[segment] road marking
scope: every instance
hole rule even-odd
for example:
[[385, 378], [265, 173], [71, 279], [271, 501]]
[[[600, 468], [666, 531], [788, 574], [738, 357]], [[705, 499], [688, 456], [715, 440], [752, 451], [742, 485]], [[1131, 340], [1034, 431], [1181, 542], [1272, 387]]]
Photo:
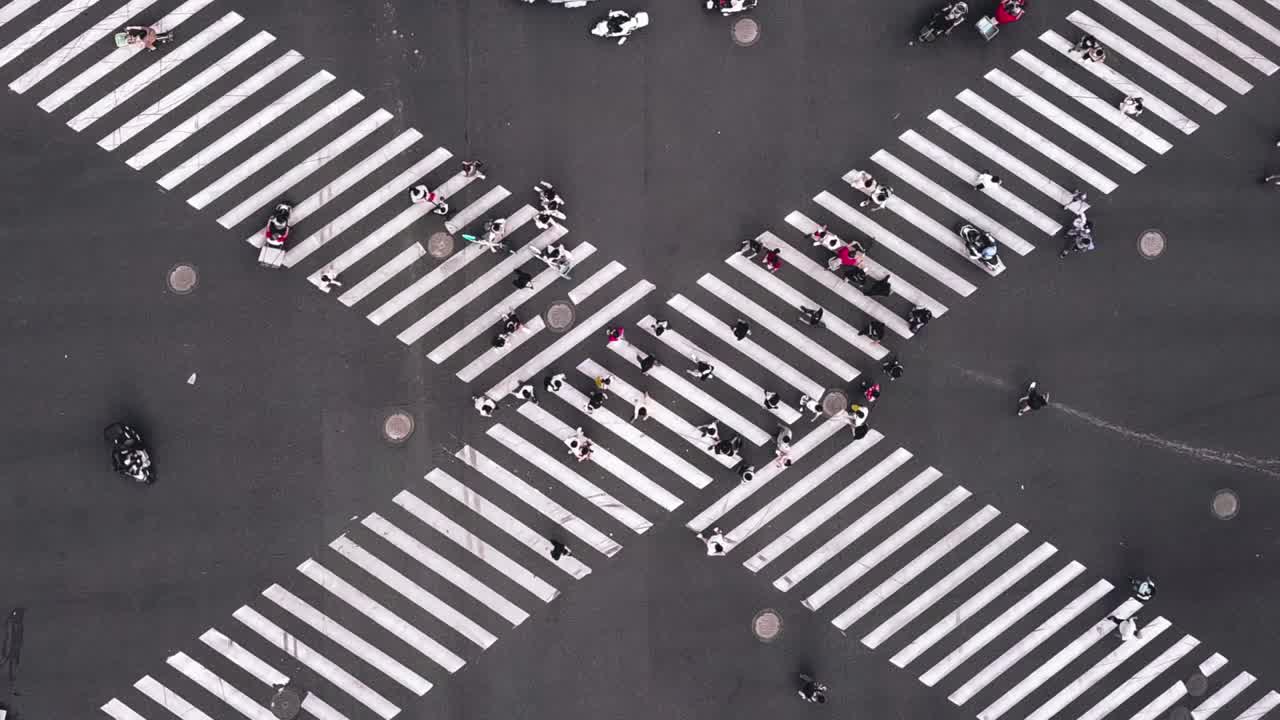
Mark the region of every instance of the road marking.
[[940, 109], [934, 111], [927, 117], [935, 124], [1029, 185], [1047, 196], [1060, 206], [1067, 205], [1071, 200], [1073, 194], [1029, 165], [1025, 163]]
[[1278, 705], [1280, 705], [1280, 694], [1275, 691], [1270, 691], [1239, 715], [1235, 720], [1259, 720]]
[[428, 254], [420, 242], [415, 242], [387, 261], [376, 270], [367, 275], [341, 295], [338, 300], [345, 305], [351, 306], [367, 296], [389, 280]]
[[502, 359], [512, 353], [527, 341], [543, 330], [545, 326], [542, 316], [538, 315], [533, 318], [518, 332], [512, 335], [505, 346], [501, 348], [492, 348], [483, 352], [457, 373], [457, 377], [468, 383], [472, 381]]
[[114, 697], [100, 708], [107, 714], [116, 720], [147, 720], [142, 716], [134, 711], [122, 702], [115, 698]]
[[1179, 640], [1099, 701], [1081, 716], [1078, 720], [1100, 720], [1109, 714], [1152, 681], [1159, 675], [1170, 668], [1199, 644], [1197, 639], [1189, 635], [1185, 635]]
[[224, 634], [214, 629], [209, 629], [200, 636], [200, 640], [208, 646], [231, 661], [264, 684], [275, 687], [289, 684], [289, 677], [274, 668], [245, 648], [236, 643]]
[[[129, 19], [140, 14], [154, 3], [154, 0], [128, 0], [124, 5], [114, 11], [51, 54], [8, 85], [15, 93], [22, 94], [68, 62], [79, 56], [83, 51], [95, 46], [102, 39], [113, 34]], [[16, 8], [28, 0], [13, 0], [6, 8]]]
[[318, 720], [348, 720], [348, 718], [327, 703], [322, 700], [313, 692], [308, 691], [301, 703], [300, 707]]
[[[1246, 94], [1253, 86], [1235, 73], [1223, 66], [1150, 19], [1119, 0], [1096, 0], [1096, 2], [1172, 52], [1241, 95]], [[1177, 15], [1166, 3], [1153, 0], [1172, 14]], [[1194, 28], [1203, 33], [1203, 28]]]
[[478, 219], [511, 194], [502, 186], [496, 186], [464, 208], [456, 212], [444, 224], [446, 231], [455, 235], [469, 224]]
[[179, 652], [167, 658], [167, 664], [174, 668], [191, 680], [250, 720], [278, 720], [271, 711], [260, 705], [229, 683], [184, 653]]
[[1275, 27], [1233, 0], [1207, 0], [1210, 4], [1214, 5], [1234, 19], [1255, 32], [1276, 46], [1280, 48], [1280, 30]]
[[1242, 672], [1203, 701], [1191, 711], [1193, 720], [1206, 720], [1255, 682], [1256, 678], [1247, 672]]
[[134, 687], [162, 707], [168, 710], [182, 720], [212, 720], [209, 716], [191, 704], [179, 695], [148, 675], [135, 682]]
[[[892, 212], [910, 223], [967, 262], [972, 264], [963, 240], [959, 236], [957, 232], [937, 221], [898, 195], [894, 195], [888, 199], [885, 205]], [[1005, 271], [1005, 267], [997, 267], [992, 275], [998, 275]], [[851, 179], [856, 171], [852, 171], [845, 176], [846, 180]]]
[[[1183, 681], [1179, 680], [1141, 709], [1138, 713], [1134, 715], [1132, 720], [1152, 720], [1165, 714], [1173, 704], [1186, 695], [1188, 691], [1187, 687]], [[1200, 672], [1207, 678], [1227, 663], [1227, 659], [1216, 652], [1199, 665]]]
[[12, 0], [0, 8], [0, 26], [4, 25], [35, 5], [38, 4], [39, 0]]
[[[38, 24], [10, 42], [0, 52], [0, 67], [4, 66], [51, 35], [65, 24], [90, 8], [97, 4], [98, 0], [71, 0]], [[33, 5], [39, 0], [14, 0], [1, 11], [17, 6], [22, 2], [29, 2]]]
[[1167, 12], [1181, 20], [1194, 30], [1228, 51], [1257, 70], [1269, 76], [1273, 74], [1279, 69], [1276, 64], [1265, 58], [1261, 54], [1177, 0], [1151, 0]]
[[619, 275], [625, 270], [625, 266], [616, 261], [611, 261], [608, 265], [598, 270], [578, 285], [574, 290], [569, 293], [569, 298], [575, 305], [579, 305], [595, 292], [600, 289], [615, 277]]

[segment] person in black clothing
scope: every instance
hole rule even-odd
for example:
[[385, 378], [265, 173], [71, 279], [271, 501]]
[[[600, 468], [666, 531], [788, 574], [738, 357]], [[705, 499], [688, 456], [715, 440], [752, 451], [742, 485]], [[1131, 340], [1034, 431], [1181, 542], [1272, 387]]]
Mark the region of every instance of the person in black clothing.
[[524, 289], [533, 290], [532, 276], [524, 271], [517, 269], [515, 272], [513, 283], [518, 289]]
[[864, 294], [869, 297], [882, 296], [889, 296], [891, 293], [891, 283], [888, 275], [883, 278], [872, 280], [870, 285], [864, 289]]
[[1032, 381], [1028, 387], [1027, 394], [1020, 398], [1018, 402], [1018, 417], [1033, 411], [1042, 409], [1049, 404], [1049, 395], [1046, 393], [1040, 393], [1038, 389], [1036, 381]]
[[902, 376], [904, 369], [902, 363], [895, 357], [891, 357], [885, 359], [882, 363], [882, 369], [889, 377], [891, 381], [898, 379]]
[[752, 259], [758, 255], [764, 249], [762, 244], [759, 240], [753, 239], [747, 239], [742, 241], [740, 249], [741, 254], [748, 259]]
[[829, 689], [826, 685], [817, 681], [808, 675], [803, 673], [799, 675], [803, 685], [798, 691], [798, 695], [807, 702], [812, 703], [824, 704], [827, 698], [825, 693]]
[[886, 327], [884, 323], [873, 319], [867, 322], [863, 329], [858, 332], [859, 336], [866, 336], [871, 340], [878, 343], [884, 338]]
[[825, 312], [821, 307], [813, 308], [802, 306], [800, 308], [801, 313], [800, 318], [802, 322], [815, 327], [822, 327], [822, 318]]
[[549, 555], [553, 560], [557, 561], [562, 557], [573, 556], [571, 550], [562, 542], [554, 539], [550, 541], [551, 546]]
[[587, 412], [589, 413], [603, 406], [605, 402], [608, 398], [608, 394], [601, 390], [593, 390], [588, 397], [588, 402], [586, 408]]
[[656, 358], [651, 355], [638, 355], [639, 365], [641, 374], [647, 374], [651, 369], [659, 364]]
[[549, 392], [558, 392], [562, 387], [567, 378], [564, 372], [544, 377], [544, 389]]
[[772, 411], [777, 409], [781, 401], [780, 395], [776, 392], [766, 390], [763, 402], [765, 409]]
[[918, 332], [922, 328], [933, 318], [933, 313], [928, 309], [921, 306], [913, 307], [908, 313], [907, 320], [909, 328], [912, 333]]
[[750, 324], [739, 317], [732, 327], [733, 333], [736, 339], [740, 341], [751, 335]]
[[524, 326], [515, 312], [510, 312], [502, 317], [503, 329], [503, 333], [510, 335]]

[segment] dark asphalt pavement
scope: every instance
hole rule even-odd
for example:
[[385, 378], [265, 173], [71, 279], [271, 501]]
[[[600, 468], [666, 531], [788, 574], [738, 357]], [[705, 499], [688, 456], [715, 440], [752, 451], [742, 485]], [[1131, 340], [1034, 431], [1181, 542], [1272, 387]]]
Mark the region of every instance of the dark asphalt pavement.
[[[33, 96], [0, 96], [1, 212], [4, 356], [0, 523], [0, 609], [26, 607], [25, 643], [11, 705], [23, 718], [86, 717], [145, 673], [174, 675], [162, 660], [195, 639], [371, 511], [392, 512], [391, 498], [489, 427], [470, 409], [468, 388], [352, 311], [314, 292], [299, 275], [261, 272], [242, 241], [94, 144], [98, 133], [78, 134], [37, 108]], [[1275, 191], [1256, 179], [1280, 167], [1275, 79], [1259, 78], [1252, 94], [1232, 97], [1222, 115], [1197, 114], [1203, 127], [1107, 197], [1093, 192], [1099, 251], [1060, 261], [1050, 240], [967, 299], [948, 297], [951, 311], [902, 350], [907, 376], [886, 388], [875, 428], [1016, 521], [1104, 578], [1146, 571], [1161, 579], [1160, 612], [1258, 678], [1257, 688], [1278, 688], [1280, 453], [1270, 407], [1280, 389]], [[620, 49], [586, 35], [597, 9], [570, 11], [506, 1], [352, 4], [313, 2], [220, 3], [300, 52], [456, 155], [481, 156], [506, 187], [524, 189], [543, 176], [554, 179], [571, 204], [571, 233], [659, 287], [626, 317], [657, 311], [673, 292], [701, 298], [695, 283], [749, 233], [784, 230], [787, 211], [812, 209], [811, 197], [907, 129], [930, 130], [924, 116], [1048, 27], [1062, 29], [1069, 6], [1041, 7], [988, 45], [967, 30], [930, 49], [905, 46], [929, 5], [761, 2], [761, 42], [747, 49], [732, 44], [728, 21], [703, 15], [691, 1], [650, 5], [655, 24]], [[686, 504], [477, 659], [412, 707], [405, 717], [771, 718], [799, 712], [791, 675], [808, 668], [832, 685], [835, 712], [906, 718], [973, 716], [870, 650], [737, 565], [713, 565], [682, 524], [712, 496], [683, 492]], [[161, 482], [144, 490], [111, 477], [100, 428], [121, 417], [136, 420], [155, 446]], [[378, 436], [382, 416], [399, 407], [415, 413], [418, 429], [406, 445], [392, 448]], [[1054, 408], [1017, 420], [1011, 411], [1023, 383], [1034, 377], [1052, 393]], [[780, 640], [764, 646], [748, 632], [753, 614], [777, 607], [787, 624]], [[187, 297], [166, 291], [165, 272], [181, 261], [197, 266], [201, 284]], [[1212, 518], [1208, 502], [1219, 488], [1235, 489], [1243, 505], [1233, 521]], [[1169, 249], [1155, 261], [1139, 257], [1135, 240], [1149, 227], [1167, 233]], [[0, 71], [8, 83], [31, 60]], [[0, 26], [0, 44], [23, 29]]]

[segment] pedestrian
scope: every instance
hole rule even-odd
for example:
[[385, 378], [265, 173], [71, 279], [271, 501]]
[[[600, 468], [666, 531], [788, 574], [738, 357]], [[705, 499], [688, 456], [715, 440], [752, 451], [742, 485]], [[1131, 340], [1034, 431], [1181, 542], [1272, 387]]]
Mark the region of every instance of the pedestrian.
[[482, 417], [491, 417], [496, 409], [496, 403], [486, 395], [480, 396], [473, 396], [473, 405]]
[[653, 335], [660, 337], [669, 327], [669, 322], [664, 319], [655, 319], [652, 326]]
[[622, 341], [624, 340], [625, 330], [623, 326], [618, 326], [607, 330], [607, 342], [612, 343]]
[[1015, 22], [1021, 19], [1025, 12], [1026, 0], [1001, 0], [996, 9], [995, 18], [997, 24], [1007, 24]]
[[1117, 633], [1122, 642], [1128, 642], [1134, 639], [1142, 639], [1141, 633], [1137, 626], [1137, 616], [1134, 615], [1123, 619], [1115, 616], [1108, 616], [1106, 620], [1117, 623]]
[[775, 410], [779, 407], [781, 400], [780, 395], [776, 392], [768, 390], [765, 390], [763, 402], [764, 408], [771, 411]]
[[718, 456], [722, 455], [727, 456], [732, 456], [734, 452], [733, 446], [730, 440], [726, 439], [717, 439], [709, 448], [709, 450]]
[[775, 445], [779, 450], [788, 451], [791, 447], [791, 441], [793, 437], [793, 431], [787, 426], [779, 424], [778, 431], [775, 437]]
[[646, 392], [633, 402], [633, 416], [630, 422], [634, 423], [638, 419], [644, 421], [649, 419], [650, 415], [649, 407], [651, 400], [650, 395]]
[[540, 207], [554, 213], [561, 213], [562, 209], [564, 205], [564, 201], [555, 190], [552, 184], [545, 180], [541, 180], [533, 187], [538, 196]]
[[544, 377], [544, 389], [549, 392], [559, 392], [566, 380], [566, 373], [556, 373], [556, 374]]
[[813, 246], [823, 246], [830, 251], [834, 252], [843, 247], [843, 242], [836, 234], [829, 231], [827, 225], [822, 225], [810, 235], [813, 242]]
[[926, 325], [933, 317], [933, 313], [927, 308], [920, 306], [915, 306], [908, 312], [907, 319], [909, 329], [912, 333], [916, 333]]
[[714, 526], [698, 535], [706, 544], [708, 556], [716, 557], [725, 555], [727, 551], [727, 542], [720, 528]]
[[1270, 184], [1280, 186], [1280, 173], [1265, 176], [1262, 180], [1262, 184]]
[[866, 401], [868, 405], [873, 404], [878, 400], [881, 392], [881, 388], [879, 384], [868, 378], [863, 378], [860, 382], [859, 389]]
[[740, 479], [740, 483], [745, 484], [754, 480], [756, 469], [753, 465], [750, 465], [745, 459], [739, 463], [735, 470]]
[[430, 190], [425, 184], [420, 184], [411, 188], [410, 193], [411, 204], [427, 204], [433, 206], [431, 212], [441, 216], [449, 214], [449, 207], [444, 198], [439, 192]]
[[805, 701], [810, 703], [825, 704], [828, 687], [806, 674], [801, 673], [799, 677], [802, 682], [802, 686], [798, 691], [798, 695]]
[[881, 365], [882, 369], [889, 377], [891, 381], [900, 379], [904, 370], [902, 363], [895, 357], [885, 358]]
[[739, 454], [744, 441], [741, 436], [736, 434], [729, 440], [732, 454]]
[[740, 249], [741, 255], [748, 259], [753, 259], [764, 249], [761, 241], [757, 239], [751, 238], [742, 241]]
[[822, 322], [822, 318], [824, 314], [824, 311], [821, 307], [811, 308], [801, 305], [800, 308], [800, 320], [809, 325], [815, 327], [825, 327]]
[[1086, 33], [1077, 41], [1071, 51], [1080, 53], [1082, 61], [1104, 63], [1107, 57], [1107, 54], [1105, 49], [1099, 41], [1093, 36]]
[[810, 397], [806, 394], [802, 394], [799, 403], [802, 409], [811, 413], [810, 422], [814, 422], [823, 414], [823, 410], [818, 400]]
[[706, 424], [697, 427], [701, 438], [709, 441], [713, 443], [719, 442], [719, 432], [718, 423], [714, 420]]
[[509, 335], [524, 327], [517, 314], [513, 310], [502, 317], [501, 321], [503, 325], [503, 332]]
[[1026, 394], [1018, 400], [1018, 406], [1017, 415], [1021, 416], [1033, 411], [1042, 409], [1048, 405], [1049, 401], [1049, 394], [1039, 392], [1037, 385], [1037, 381], [1032, 380], [1029, 384]]
[[555, 217], [552, 212], [545, 210], [540, 210], [536, 212], [534, 220], [535, 226], [540, 230], [547, 230], [556, 224]]
[[575, 429], [574, 434], [564, 439], [570, 454], [575, 456], [579, 462], [585, 459], [584, 455], [589, 455], [589, 448], [590, 442], [583, 431], [581, 427]]
[[551, 545], [550, 552], [550, 556], [554, 561], [558, 561], [563, 557], [568, 557], [573, 555], [570, 549], [562, 542], [558, 540], [553, 539], [549, 541]]
[[858, 207], [872, 206], [869, 212], [876, 212], [883, 209], [887, 204], [888, 200], [895, 194], [893, 188], [877, 183], [872, 191], [868, 194], [868, 198], [862, 201]]
[[845, 267], [842, 280], [860, 289], [864, 288], [868, 280], [867, 274], [863, 268], [856, 266]]
[[738, 341], [742, 341], [747, 337], [751, 335], [750, 324], [741, 318], [738, 318], [732, 327], [733, 334]]
[[688, 369], [686, 372], [704, 382], [714, 377], [714, 366], [700, 359], [695, 356], [694, 360], [695, 364], [695, 369]]
[[532, 291], [535, 289], [532, 280], [532, 276], [522, 270], [515, 270], [513, 283], [515, 287]]
[[504, 332], [499, 332], [493, 339], [491, 342], [491, 346], [496, 350], [500, 350], [501, 348], [505, 347], [509, 339], [509, 335]]
[[891, 286], [890, 276], [887, 275], [880, 279], [873, 280], [870, 285], [865, 288], [863, 292], [869, 297], [883, 296], [887, 297], [892, 293]]
[[339, 274], [333, 271], [332, 267], [330, 266], [321, 270], [319, 279], [320, 283], [320, 289], [326, 293], [330, 293], [333, 288], [338, 287], [342, 287], [343, 284], [339, 281]]
[[852, 404], [849, 411], [848, 416], [849, 423], [855, 430], [865, 425], [869, 417], [869, 413], [868, 409], [861, 405], [857, 404]]
[[775, 273], [782, 268], [782, 262], [780, 258], [780, 248], [774, 248], [767, 251], [761, 263], [771, 272]]
[[467, 178], [474, 178], [485, 179], [486, 177], [483, 173], [484, 164], [480, 160], [464, 160], [461, 164], [463, 176]]
[[998, 176], [991, 173], [983, 169], [978, 175], [974, 186], [976, 190], [980, 191], [989, 185], [992, 186], [998, 186], [1002, 185], [1002, 179]]
[[595, 387], [599, 390], [607, 389], [611, 384], [612, 379], [613, 379], [611, 375], [595, 376], [594, 381]]
[[869, 319], [862, 329], [858, 334], [860, 336], [865, 336], [878, 345], [884, 337], [886, 328], [884, 323], [874, 319]]
[[1143, 98], [1139, 96], [1128, 95], [1119, 103], [1119, 109], [1124, 115], [1137, 118], [1145, 111]]
[[538, 400], [536, 390], [532, 384], [526, 383], [522, 383], [518, 388], [516, 392], [516, 396], [522, 399], [538, 405]]
[[1156, 589], [1156, 581], [1150, 576], [1134, 577], [1129, 578], [1132, 591], [1135, 598], [1144, 603], [1150, 601], [1154, 596]]
[[593, 390], [589, 395], [585, 410], [589, 415], [604, 405], [608, 398], [608, 394], [600, 390]]
[[642, 375], [646, 375], [649, 371], [659, 364], [655, 356], [644, 354], [638, 354], [637, 357], [640, 369]]

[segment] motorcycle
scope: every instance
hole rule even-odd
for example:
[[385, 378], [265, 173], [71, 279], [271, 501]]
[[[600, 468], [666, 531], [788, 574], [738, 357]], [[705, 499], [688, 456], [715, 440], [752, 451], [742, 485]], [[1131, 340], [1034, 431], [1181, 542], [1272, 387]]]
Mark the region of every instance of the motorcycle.
[[133, 427], [124, 423], [115, 423], [104, 429], [104, 435], [111, 448], [111, 454], [114, 471], [122, 476], [143, 484], [152, 484], [155, 479], [155, 472], [149, 451], [146, 447], [140, 433]]
[[718, 11], [724, 16], [746, 11], [755, 8], [758, 4], [758, 0], [705, 0], [704, 5], [704, 9], [708, 11]]
[[931, 19], [920, 31], [917, 38], [919, 42], [926, 44], [931, 43], [950, 34], [953, 30], [965, 21], [968, 13], [968, 5], [964, 2], [959, 1], [949, 3], [934, 13]]
[[630, 35], [637, 30], [648, 26], [650, 22], [648, 12], [637, 12], [633, 15], [625, 11], [613, 10], [603, 19], [598, 22], [591, 30], [592, 35], [604, 38], [619, 38], [617, 45], [623, 45]]
[[1003, 271], [1005, 267], [998, 254], [998, 245], [993, 237], [988, 233], [977, 228], [971, 224], [965, 223], [958, 232], [964, 243], [969, 259], [990, 274], [995, 275]]
[[258, 261], [262, 267], [277, 269], [283, 266], [286, 253], [285, 246], [290, 230], [290, 221], [292, 205], [286, 202], [282, 202], [276, 205], [268, 221], [265, 231], [265, 240], [260, 251]]

